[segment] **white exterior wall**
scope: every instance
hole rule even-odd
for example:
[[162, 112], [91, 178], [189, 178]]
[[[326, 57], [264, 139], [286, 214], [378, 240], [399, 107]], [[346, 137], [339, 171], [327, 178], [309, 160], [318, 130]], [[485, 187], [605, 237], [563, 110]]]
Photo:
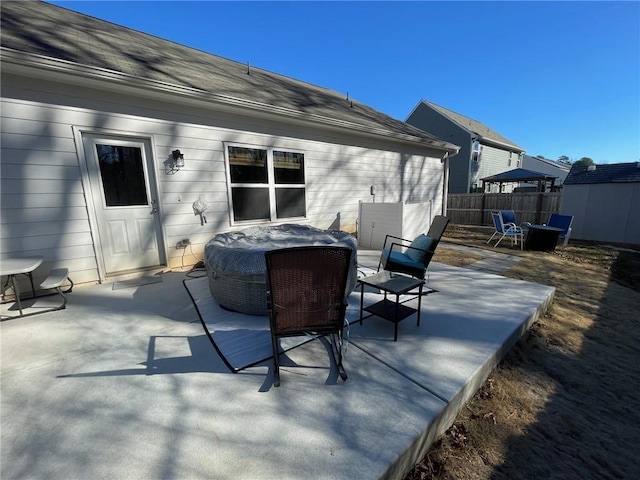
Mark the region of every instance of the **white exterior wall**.
[[[443, 153], [390, 140], [356, 136], [300, 123], [296, 125], [229, 112], [216, 112], [198, 107], [125, 96], [105, 91], [3, 75], [1, 115], [2, 144], [0, 253], [3, 257], [42, 255], [46, 261], [35, 273], [36, 278], [43, 277], [49, 269], [58, 266], [68, 267], [76, 283], [100, 281], [100, 255], [96, 255], [95, 220], [87, 184], [81, 135], [88, 132], [150, 139], [159, 196], [159, 213], [163, 229], [165, 254], [170, 268], [193, 264], [202, 258], [204, 244], [217, 233], [240, 229], [253, 224], [231, 225], [223, 141], [303, 151], [305, 155], [307, 218], [302, 222], [322, 228], [338, 228], [354, 232], [360, 201], [369, 201], [369, 185], [377, 185], [377, 201], [419, 203], [435, 200], [442, 206]], [[185, 155], [185, 167], [172, 175], [165, 174], [165, 162], [176, 147]], [[208, 202], [207, 223], [201, 225], [200, 218], [193, 213], [192, 204], [200, 196]], [[191, 249], [175, 249], [176, 243], [183, 238], [191, 238]]]
[[603, 184], [590, 184], [564, 185], [560, 213], [574, 216], [571, 239], [635, 244], [640, 245], [640, 183], [607, 183]]

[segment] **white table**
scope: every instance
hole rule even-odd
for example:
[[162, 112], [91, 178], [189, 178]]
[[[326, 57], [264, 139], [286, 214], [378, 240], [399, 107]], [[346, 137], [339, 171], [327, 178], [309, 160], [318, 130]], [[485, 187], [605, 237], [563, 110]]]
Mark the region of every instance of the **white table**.
[[32, 273], [36, 269], [43, 263], [43, 257], [8, 258], [0, 260], [0, 276], [7, 276], [7, 279], [2, 288], [2, 293], [3, 297], [7, 286], [13, 290], [21, 317], [23, 315], [20, 297], [19, 287], [15, 277], [20, 274], [28, 276], [30, 280], [33, 297], [36, 296]]

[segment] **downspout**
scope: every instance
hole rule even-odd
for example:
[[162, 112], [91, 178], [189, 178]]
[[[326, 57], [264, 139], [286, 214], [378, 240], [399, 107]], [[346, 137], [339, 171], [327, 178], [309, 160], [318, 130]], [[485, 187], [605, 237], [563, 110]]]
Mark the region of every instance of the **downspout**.
[[[467, 193], [471, 192], [470, 191], [471, 185], [475, 183], [477, 186], [477, 181], [474, 175], [474, 167], [473, 169], [474, 162], [473, 160], [475, 143], [479, 141], [480, 136], [471, 136], [470, 151], [470, 155], [467, 160], [468, 168], [467, 189]], [[476, 163], [479, 169], [480, 155], [480, 151], [478, 151], [478, 158]]]
[[442, 215], [447, 216], [448, 191], [449, 171], [449, 160], [450, 156], [449, 152], [446, 152], [441, 160], [443, 164], [443, 190], [442, 211]]

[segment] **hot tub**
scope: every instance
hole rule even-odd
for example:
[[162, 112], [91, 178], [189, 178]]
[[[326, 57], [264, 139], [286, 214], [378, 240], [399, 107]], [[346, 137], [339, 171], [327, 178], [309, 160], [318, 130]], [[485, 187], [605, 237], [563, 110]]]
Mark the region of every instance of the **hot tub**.
[[211, 293], [218, 303], [225, 309], [253, 315], [267, 315], [266, 290], [266, 265], [264, 253], [269, 250], [305, 246], [319, 246], [330, 245], [350, 247], [353, 251], [347, 284], [347, 294], [354, 290], [357, 279], [357, 241], [350, 233], [337, 230], [324, 230], [305, 225], [283, 224], [285, 225], [252, 227], [239, 231], [218, 234], [206, 244], [204, 251], [205, 265]]

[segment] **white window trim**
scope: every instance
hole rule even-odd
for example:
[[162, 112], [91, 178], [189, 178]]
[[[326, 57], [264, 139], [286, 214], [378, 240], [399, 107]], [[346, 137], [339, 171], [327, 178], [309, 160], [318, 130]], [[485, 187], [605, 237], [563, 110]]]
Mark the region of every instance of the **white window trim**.
[[[230, 225], [241, 225], [264, 224], [305, 220], [306, 216], [278, 218], [276, 210], [276, 187], [297, 188], [303, 189], [304, 195], [305, 212], [308, 212], [307, 203], [307, 186], [306, 163], [307, 155], [305, 151], [301, 150], [275, 146], [267, 147], [263, 145], [249, 144], [233, 142], [223, 142], [226, 176], [226, 180], [228, 195]], [[231, 183], [231, 172], [229, 154], [229, 147], [249, 148], [267, 151], [267, 170], [268, 184], [248, 183]], [[255, 188], [268, 188], [270, 205], [270, 219], [258, 219], [235, 221], [234, 218], [232, 187]], [[277, 185], [275, 182], [275, 176], [273, 156], [273, 151], [282, 151], [294, 153], [298, 153], [304, 155], [303, 173], [305, 180], [305, 184], [283, 184]]]

